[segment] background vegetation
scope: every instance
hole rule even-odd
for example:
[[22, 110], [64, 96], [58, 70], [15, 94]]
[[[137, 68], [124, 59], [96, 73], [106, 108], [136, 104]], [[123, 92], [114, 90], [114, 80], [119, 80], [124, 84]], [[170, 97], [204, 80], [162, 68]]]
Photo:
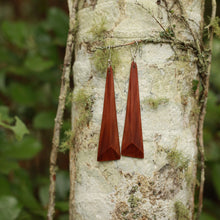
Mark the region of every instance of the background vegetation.
[[[49, 176], [48, 172], [49, 164], [49, 156], [54, 122], [60, 86], [60, 79], [68, 26], [68, 16], [66, 1], [60, 0], [47, 1], [41, 0], [15, 0], [9, 1], [3, 0], [0, 6], [0, 220], [31, 220], [46, 219], [46, 215], [48, 199]], [[209, 94], [207, 113], [205, 124], [206, 166], [206, 175], [204, 209], [201, 220], [220, 220], [220, 103], [220, 40], [215, 38], [214, 44], [212, 72], [211, 77], [211, 90]], [[69, 190], [68, 167], [68, 155], [60, 152], [58, 163], [56, 206], [56, 219], [61, 220], [68, 219], [68, 196]], [[64, 138], [64, 131], [70, 129], [70, 113], [67, 107], [62, 134]], [[206, 13], [210, 15], [210, 3], [206, 4]]]

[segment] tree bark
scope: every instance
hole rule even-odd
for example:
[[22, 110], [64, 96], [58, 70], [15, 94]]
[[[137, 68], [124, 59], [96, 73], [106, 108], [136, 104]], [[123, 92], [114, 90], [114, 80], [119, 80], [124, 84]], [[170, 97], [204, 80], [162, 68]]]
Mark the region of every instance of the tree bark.
[[[74, 84], [72, 118], [74, 136], [74, 145], [70, 149], [70, 173], [71, 177], [70, 202], [70, 219], [81, 220], [93, 220], [148, 219], [169, 220], [178, 219], [192, 219], [194, 210], [194, 194], [196, 181], [197, 159], [197, 132], [199, 116], [198, 93], [199, 74], [201, 70], [197, 57], [199, 51], [201, 39], [201, 27], [203, 27], [203, 0], [154, 1], [150, 0], [121, 0], [117, 1], [111, 0], [88, 1], [79, 1], [77, 16], [79, 24], [76, 40], [75, 53], [75, 60], [73, 68], [74, 78]], [[136, 45], [135, 41], [140, 42], [136, 60], [138, 72], [144, 151], [144, 159], [137, 159], [122, 156], [120, 160], [107, 162], [97, 162], [97, 154], [102, 114], [105, 84], [105, 76], [107, 68], [108, 50], [109, 45], [116, 48], [111, 49], [114, 72], [115, 95], [120, 144], [122, 140], [126, 110], [128, 86], [131, 61], [131, 49], [135, 49]]]

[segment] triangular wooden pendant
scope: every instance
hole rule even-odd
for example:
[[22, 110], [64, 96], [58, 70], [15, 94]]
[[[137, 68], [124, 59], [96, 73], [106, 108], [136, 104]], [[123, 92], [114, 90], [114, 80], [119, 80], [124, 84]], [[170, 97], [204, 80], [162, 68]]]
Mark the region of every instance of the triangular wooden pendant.
[[141, 116], [140, 105], [139, 92], [138, 79], [137, 64], [133, 61], [131, 65], [129, 84], [127, 103], [126, 116], [125, 121], [123, 138], [122, 143], [122, 148], [121, 155], [126, 156], [138, 158], [144, 158], [143, 141], [142, 133]]
[[107, 161], [116, 160], [120, 159], [120, 154], [119, 137], [118, 132], [117, 117], [116, 113], [115, 96], [114, 90], [113, 71], [111, 65], [107, 70], [105, 92], [103, 111], [101, 128], [100, 135], [99, 143], [97, 160], [100, 161]]

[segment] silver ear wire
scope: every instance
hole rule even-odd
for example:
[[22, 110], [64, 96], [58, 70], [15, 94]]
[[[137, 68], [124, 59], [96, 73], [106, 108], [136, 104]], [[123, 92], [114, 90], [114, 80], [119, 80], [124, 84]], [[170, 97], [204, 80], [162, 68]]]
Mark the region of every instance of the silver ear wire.
[[111, 65], [111, 46], [109, 44], [109, 54], [108, 63], [108, 67], [112, 66]]
[[131, 47], [130, 49], [131, 55], [132, 57], [133, 62], [134, 61], [137, 55], [138, 49], [138, 42], [139, 41], [135, 40], [136, 44], [136, 48], [134, 52], [133, 53]]

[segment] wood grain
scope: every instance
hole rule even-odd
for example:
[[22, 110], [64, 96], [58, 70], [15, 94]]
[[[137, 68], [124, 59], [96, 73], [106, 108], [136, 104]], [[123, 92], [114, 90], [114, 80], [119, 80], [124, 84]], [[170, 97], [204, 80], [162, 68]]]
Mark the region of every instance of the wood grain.
[[107, 161], [116, 160], [120, 159], [120, 152], [119, 139], [118, 132], [117, 117], [116, 112], [115, 97], [114, 88], [113, 71], [111, 65], [107, 70], [106, 80], [105, 93], [103, 111], [101, 127], [99, 143], [97, 160], [100, 161]]
[[129, 86], [128, 92], [127, 105], [125, 121], [123, 137], [122, 144], [122, 148], [121, 155], [126, 156], [138, 158], [144, 158], [143, 142], [142, 131], [141, 118], [140, 103], [139, 94], [138, 77], [137, 64], [133, 61], [131, 65], [130, 73]]

